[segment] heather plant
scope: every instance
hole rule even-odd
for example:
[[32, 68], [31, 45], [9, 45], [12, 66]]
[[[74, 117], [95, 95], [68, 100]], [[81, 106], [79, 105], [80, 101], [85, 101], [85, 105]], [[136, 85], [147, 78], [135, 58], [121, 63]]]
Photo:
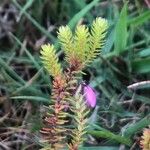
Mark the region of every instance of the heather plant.
[[[51, 99], [53, 104], [49, 106], [49, 111], [45, 117], [44, 126], [40, 132], [42, 133], [43, 137], [43, 142], [48, 143], [48, 146], [46, 146], [42, 149], [50, 149], [59, 150], [63, 149], [67, 147], [71, 150], [78, 150], [82, 144], [85, 139], [85, 135], [88, 127], [88, 115], [91, 109], [95, 107], [96, 103], [96, 96], [93, 89], [88, 85], [82, 83], [82, 70], [94, 60], [100, 52], [100, 50], [104, 44], [104, 40], [108, 26], [108, 24], [106, 20], [102, 18], [96, 18], [93, 22], [90, 28], [84, 25], [77, 25], [74, 34], [68, 26], [61, 26], [58, 31], [58, 40], [60, 41], [61, 47], [65, 55], [66, 67], [62, 69], [62, 66], [59, 62], [54, 45], [48, 44], [42, 46], [41, 54], [41, 58], [44, 66], [49, 73], [53, 78]], [[69, 128], [68, 124], [69, 125], [73, 125], [73, 129]], [[71, 138], [71, 140], [67, 139]]]

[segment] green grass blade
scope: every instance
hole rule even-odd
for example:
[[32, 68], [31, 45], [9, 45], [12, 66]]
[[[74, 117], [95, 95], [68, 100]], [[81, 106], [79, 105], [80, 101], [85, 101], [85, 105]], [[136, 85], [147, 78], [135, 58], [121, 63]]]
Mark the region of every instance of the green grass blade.
[[127, 3], [125, 3], [124, 6], [121, 11], [119, 19], [116, 25], [115, 31], [115, 35], [114, 50], [115, 54], [117, 55], [122, 51], [125, 49], [127, 42]]
[[[74, 2], [78, 5], [80, 9], [82, 9], [87, 6], [86, 5], [85, 1], [74, 0]], [[92, 21], [93, 20], [93, 16], [89, 13], [86, 14], [86, 15], [89, 21]]]
[[118, 150], [119, 148], [120, 147], [107, 146], [98, 146], [94, 147], [85, 147], [79, 149], [81, 150]]
[[[135, 47], [140, 46], [146, 43], [149, 43], [150, 42], [150, 38], [147, 38], [149, 39], [139, 41], [139, 42], [132, 44], [128, 46], [122, 51], [119, 53], [122, 53], [130, 50], [134, 48]], [[116, 55], [115, 51], [108, 53], [106, 53], [103, 57], [107, 59], [110, 58], [108, 59], [115, 57], [113, 56], [117, 56]]]
[[114, 37], [115, 32], [113, 28], [112, 30], [108, 36], [108, 39], [107, 37], [106, 42], [103, 48], [102, 49], [102, 54], [106, 54], [110, 52], [113, 46], [115, 37], [115, 35]]
[[0, 58], [0, 67], [5, 69], [10, 75], [10, 76], [22, 84], [25, 84], [25, 81], [14, 71], [12, 69], [8, 64], [4, 62], [4, 60]]
[[145, 117], [139, 121], [135, 123], [129, 127], [128, 127], [124, 133], [124, 137], [125, 136], [129, 138], [138, 132], [142, 130], [149, 125], [150, 125], [150, 115], [149, 115]]
[[[13, 91], [12, 95], [16, 95], [16, 94], [26, 90], [27, 89], [34, 89], [31, 91], [35, 90], [36, 91], [36, 89], [32, 87], [33, 81], [34, 83], [41, 74], [42, 68], [27, 82], [26, 83], [25, 85], [18, 88], [14, 91]], [[40, 90], [38, 93], [38, 94], [42, 94]], [[35, 93], [36, 93], [37, 92], [35, 92]]]
[[85, 6], [87, 7], [85, 7], [80, 11], [76, 14], [74, 16], [69, 22], [68, 25], [69, 25], [71, 29], [75, 27], [79, 20], [86, 15], [89, 10], [90, 12], [90, 8], [91, 10], [93, 6], [94, 7], [99, 1], [100, 0], [93, 0], [92, 2], [87, 5]]
[[22, 100], [28, 100], [38, 102], [48, 103], [51, 101], [48, 99], [43, 97], [37, 96], [13, 96], [15, 97], [10, 97], [11, 99]]
[[138, 52], [137, 55], [139, 57], [150, 57], [150, 48], [145, 48], [147, 49], [144, 49]]
[[[25, 11], [23, 11], [23, 13], [33, 24], [34, 25], [36, 26], [38, 30], [51, 40], [54, 42], [55, 41], [55, 37], [51, 34], [37, 22], [34, 18], [30, 16], [30, 14]], [[17, 8], [21, 11], [23, 8], [22, 9], [21, 5], [18, 4], [16, 0], [13, 0], [13, 2]]]
[[149, 20], [150, 20], [150, 10], [144, 12], [143, 13], [136, 17], [131, 19], [128, 21], [128, 25], [133, 25], [131, 26], [137, 27], [141, 25]]
[[34, 1], [35, 0], [28, 0], [20, 12], [19, 17], [20, 18], [25, 11], [32, 6], [32, 5]]
[[149, 58], [138, 59], [133, 61], [132, 64], [133, 71], [137, 73], [149, 73], [150, 71], [150, 58], [148, 57]]
[[107, 139], [116, 141], [116, 142], [124, 144], [130, 146], [132, 143], [132, 141], [128, 138], [118, 135], [115, 134], [107, 130], [102, 131], [92, 130], [90, 131], [87, 132], [87, 133], [95, 137], [100, 138], [106, 138]]
[[22, 47], [29, 58], [32, 62], [33, 64], [33, 65], [38, 69], [36, 70], [41, 69], [41, 67], [35, 59], [28, 50], [24, 47], [22, 43], [16, 36], [11, 33], [10, 32], [11, 37]]
[[12, 69], [8, 64], [3, 61], [4, 60], [0, 58], [0, 68], [3, 68], [6, 72], [8, 75], [6, 77], [10, 76], [11, 79], [12, 77], [12, 82], [14, 78], [14, 84], [20, 86], [21, 89], [24, 88], [23, 92], [26, 93], [30, 93], [35, 94], [39, 93], [37, 94], [42, 94], [41, 91], [38, 90], [30, 86], [31, 87], [26, 88], [27, 82], [25, 81], [13, 70]]

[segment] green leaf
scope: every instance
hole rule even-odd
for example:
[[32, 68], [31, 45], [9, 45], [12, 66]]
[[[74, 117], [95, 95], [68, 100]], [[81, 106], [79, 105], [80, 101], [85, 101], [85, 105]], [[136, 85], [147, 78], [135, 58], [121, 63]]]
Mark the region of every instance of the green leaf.
[[144, 12], [143, 13], [136, 17], [131, 19], [128, 21], [128, 25], [132, 25], [132, 26], [136, 27], [141, 25], [150, 19], [150, 11], [149, 10]]
[[[76, 4], [76, 6], [77, 4], [79, 8], [82, 9], [85, 7], [86, 7], [86, 5], [85, 1], [73, 0]], [[92, 21], [94, 19], [93, 15], [89, 12], [87, 13], [86, 14], [86, 15], [88, 19], [88, 20]]]
[[140, 131], [149, 125], [150, 125], [150, 115], [149, 115], [145, 117], [139, 121], [133, 124], [129, 127], [127, 129], [124, 133], [125, 136], [129, 138], [135, 134], [139, 131]]
[[22, 45], [24, 44], [18, 39], [20, 38], [17, 38], [14, 34], [10, 33], [10, 36], [21, 46], [29, 58], [33, 64], [37, 69], [37, 70], [42, 68], [41, 67], [32, 55], [29, 51], [30, 50], [26, 50], [28, 49]]
[[125, 48], [127, 43], [127, 1], [124, 5], [124, 6], [121, 11], [120, 16], [116, 25], [115, 32], [115, 36], [114, 47], [114, 51], [117, 56], [122, 50], [123, 52]]
[[28, 0], [24, 6], [21, 10], [19, 15], [19, 19], [25, 11], [32, 6], [32, 5], [35, 0]]
[[129, 146], [133, 143], [132, 142], [129, 138], [124, 137], [120, 135], [117, 135], [105, 129], [106, 130], [101, 131], [97, 130], [91, 130], [87, 132], [89, 134], [95, 137], [99, 138], [101, 138], [99, 137], [104, 138], [112, 140], [115, 140], [116, 142], [124, 144]]
[[144, 49], [138, 52], [137, 55], [139, 57], [145, 57], [150, 56], [150, 48], [145, 48], [147, 49]]
[[11, 99], [23, 100], [27, 100], [39, 102], [49, 103], [51, 101], [48, 99], [43, 97], [35, 96], [13, 96], [15, 97], [11, 97]]
[[90, 12], [90, 8], [91, 10], [93, 6], [94, 7], [99, 1], [100, 0], [93, 0], [92, 2], [87, 5], [80, 11], [76, 14], [74, 16], [69, 22], [68, 24], [71, 29], [75, 27], [79, 20], [86, 15], [89, 10]]
[[144, 58], [142, 59], [134, 60], [132, 63], [132, 67], [134, 72], [141, 73], [149, 73], [150, 71], [150, 58]]
[[94, 147], [85, 147], [79, 149], [81, 150], [118, 150], [119, 148], [120, 147], [107, 146], [98, 146]]
[[7, 72], [7, 74], [8, 72], [10, 76], [14, 79], [22, 84], [25, 84], [25, 82], [13, 69], [5, 62], [4, 61], [4, 60], [0, 58], [0, 68], [2, 68], [6, 70]]
[[107, 40], [106, 38], [106, 42], [103, 48], [102, 49], [102, 54], [104, 55], [110, 52], [114, 43], [115, 35], [114, 37], [115, 32], [114, 27], [109, 34]]
[[[28, 13], [24, 10], [24, 11], [21, 12], [26, 16], [28, 20], [30, 20], [35, 27], [42, 33], [51, 40], [54, 41], [55, 41], [55, 37], [51, 34], [43, 27]], [[21, 11], [22, 10], [23, 10], [22, 6], [15, 0], [13, 0], [14, 5]]]

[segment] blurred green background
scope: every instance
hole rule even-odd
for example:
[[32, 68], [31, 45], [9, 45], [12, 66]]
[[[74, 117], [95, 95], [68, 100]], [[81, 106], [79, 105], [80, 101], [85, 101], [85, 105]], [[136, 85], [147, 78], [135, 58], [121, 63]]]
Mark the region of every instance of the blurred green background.
[[[150, 11], [148, 2], [143, 0], [130, 0], [128, 1], [116, 0], [30, 0], [1, 0], [0, 3], [0, 141], [3, 143], [0, 147], [6, 146], [11, 149], [39, 149], [38, 136], [38, 131], [42, 125], [42, 115], [45, 111], [42, 104], [48, 105], [50, 103], [51, 79], [43, 67], [40, 58], [40, 48], [42, 44], [49, 43], [54, 43], [57, 48], [57, 52], [61, 62], [63, 63], [63, 50], [59, 48], [59, 44], [57, 40], [57, 30], [60, 25], [69, 25], [72, 31], [78, 23], [83, 23], [89, 25], [97, 17], [103, 17], [107, 19], [109, 23], [109, 28], [105, 44], [101, 51], [101, 55], [88, 67], [84, 70], [86, 74], [82, 77], [97, 91], [97, 106], [94, 110], [90, 118], [90, 125], [88, 140], [84, 143], [87, 149], [115, 150], [120, 149], [124, 150], [131, 149], [135, 150], [139, 149], [139, 141], [143, 128], [147, 127], [150, 123], [150, 33]], [[8, 140], [10, 142], [20, 139], [18, 135], [26, 134], [26, 139], [22, 139], [19, 144], [7, 144]], [[140, 81], [148, 81], [141, 85], [139, 84], [131, 89], [127, 88], [130, 84], [142, 82]], [[14, 133], [17, 135], [15, 138]]]

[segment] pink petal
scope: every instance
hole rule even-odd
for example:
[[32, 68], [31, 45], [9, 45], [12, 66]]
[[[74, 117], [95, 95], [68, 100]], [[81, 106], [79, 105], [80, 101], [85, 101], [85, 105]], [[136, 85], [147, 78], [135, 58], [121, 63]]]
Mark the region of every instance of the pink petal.
[[96, 106], [96, 95], [94, 91], [89, 85], [85, 85], [83, 91], [84, 89], [85, 98], [88, 105], [93, 108]]

